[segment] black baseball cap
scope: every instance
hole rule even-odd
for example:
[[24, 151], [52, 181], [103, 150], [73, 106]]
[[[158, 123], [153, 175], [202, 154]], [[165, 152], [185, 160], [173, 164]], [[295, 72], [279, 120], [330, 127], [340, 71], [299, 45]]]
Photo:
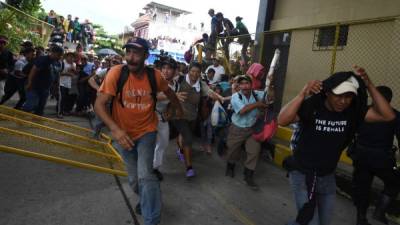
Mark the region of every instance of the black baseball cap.
[[175, 69], [177, 68], [177, 63], [173, 58], [169, 57], [168, 58], [164, 60], [161, 62], [161, 66], [168, 65], [172, 68]]
[[64, 54], [64, 49], [61, 47], [57, 45], [52, 45], [50, 48], [50, 50], [51, 52], [60, 54]]
[[148, 41], [142, 38], [138, 37], [133, 37], [132, 39], [131, 37], [123, 47], [123, 49], [131, 47], [131, 48], [135, 48], [144, 49], [147, 53], [149, 50], [149, 45]]

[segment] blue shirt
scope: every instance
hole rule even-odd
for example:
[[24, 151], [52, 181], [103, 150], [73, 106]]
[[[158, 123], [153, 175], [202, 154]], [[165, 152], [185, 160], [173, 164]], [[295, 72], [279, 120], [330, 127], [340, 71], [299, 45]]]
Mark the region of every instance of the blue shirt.
[[[264, 95], [264, 91], [252, 91], [256, 94], [257, 98], [256, 100], [253, 95], [254, 94], [251, 94], [249, 100], [246, 96], [240, 92], [236, 93], [232, 95], [231, 102], [232, 108], [234, 112], [232, 116], [232, 123], [236, 126], [244, 128], [252, 127], [255, 123], [256, 122], [259, 111], [258, 109], [254, 109], [251, 111], [243, 115], [240, 115], [240, 111], [247, 105], [252, 104], [257, 102], [257, 99], [260, 100], [262, 99]], [[241, 98], [239, 97], [242, 96]]]
[[90, 62], [89, 62], [84, 66], [83, 71], [89, 76], [91, 76], [94, 69], [94, 64]]

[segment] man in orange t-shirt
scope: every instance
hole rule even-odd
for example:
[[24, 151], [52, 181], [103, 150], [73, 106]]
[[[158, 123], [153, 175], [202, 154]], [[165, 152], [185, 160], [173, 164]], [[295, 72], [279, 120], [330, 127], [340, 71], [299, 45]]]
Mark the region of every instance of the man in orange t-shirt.
[[[95, 109], [97, 115], [101, 118], [111, 131], [114, 140], [113, 145], [120, 153], [125, 162], [127, 168], [129, 183], [134, 188], [138, 183], [138, 188], [137, 192], [140, 198], [140, 205], [138, 204], [136, 208], [140, 208], [144, 219], [145, 225], [156, 225], [160, 223], [161, 209], [161, 197], [159, 180], [153, 172], [153, 162], [158, 119], [154, 109], [155, 102], [153, 101], [152, 90], [144, 62], [149, 55], [149, 46], [146, 40], [139, 38], [131, 38], [124, 47], [126, 50], [126, 60], [129, 71], [129, 75], [122, 89], [120, 96], [117, 96], [117, 85], [123, 65], [112, 66], [99, 90], [99, 94], [96, 100]], [[167, 81], [162, 78], [159, 71], [155, 70], [154, 74], [157, 88], [157, 92], [162, 92], [167, 96], [171, 103], [177, 110], [177, 115], [182, 116], [183, 112], [179, 102], [173, 90], [170, 89]], [[113, 96], [114, 98], [111, 116], [108, 112], [107, 103], [113, 100]]]

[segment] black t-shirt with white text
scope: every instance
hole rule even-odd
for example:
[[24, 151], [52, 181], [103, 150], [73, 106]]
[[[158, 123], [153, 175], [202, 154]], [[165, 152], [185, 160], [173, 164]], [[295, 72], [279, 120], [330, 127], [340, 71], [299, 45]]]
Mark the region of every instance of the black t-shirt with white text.
[[351, 119], [351, 113], [349, 109], [342, 112], [329, 111], [326, 107], [323, 99], [316, 105], [318, 107], [303, 103], [298, 113], [300, 118], [299, 125], [299, 135], [297, 144], [294, 150], [294, 158], [300, 168], [309, 171], [315, 171], [319, 174], [328, 174], [334, 172], [341, 154], [345, 147], [352, 127]]

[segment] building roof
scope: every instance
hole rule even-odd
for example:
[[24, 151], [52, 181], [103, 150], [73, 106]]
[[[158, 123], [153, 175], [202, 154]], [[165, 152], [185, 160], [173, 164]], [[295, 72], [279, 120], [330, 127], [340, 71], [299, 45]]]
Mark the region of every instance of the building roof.
[[132, 27], [137, 28], [147, 25], [148, 25], [151, 20], [151, 19], [150, 15], [143, 15], [140, 17], [135, 21], [131, 24]]
[[191, 14], [191, 12], [183, 10], [176, 8], [161, 4], [155, 2], [151, 2], [147, 4], [143, 9], [150, 9], [157, 8], [166, 10], [174, 12], [180, 14]]

